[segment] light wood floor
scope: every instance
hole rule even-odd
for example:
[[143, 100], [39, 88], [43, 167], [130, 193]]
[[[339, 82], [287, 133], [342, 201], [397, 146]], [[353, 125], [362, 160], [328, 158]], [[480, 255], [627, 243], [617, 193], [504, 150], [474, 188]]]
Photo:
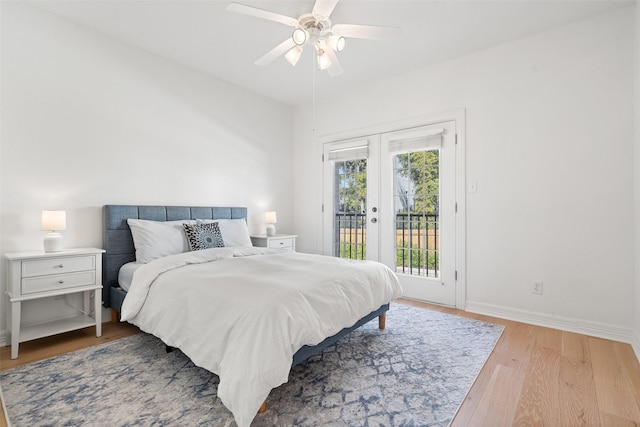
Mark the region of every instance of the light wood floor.
[[[614, 426], [640, 426], [640, 366], [630, 345], [612, 341], [475, 314], [429, 304], [403, 300], [406, 304], [500, 324], [506, 326], [503, 334], [455, 417], [452, 426]], [[102, 338], [96, 339], [92, 328], [20, 344], [20, 358], [11, 361], [9, 347], [0, 348], [0, 370], [6, 369], [123, 337], [138, 332], [135, 327], [125, 324], [104, 324]], [[393, 317], [387, 317], [387, 328], [393, 327]], [[6, 426], [2, 417], [0, 427]]]

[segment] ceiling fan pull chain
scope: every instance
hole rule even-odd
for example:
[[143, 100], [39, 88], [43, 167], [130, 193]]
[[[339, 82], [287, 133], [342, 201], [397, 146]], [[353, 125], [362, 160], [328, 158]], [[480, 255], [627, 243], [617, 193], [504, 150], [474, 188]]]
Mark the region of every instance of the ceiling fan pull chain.
[[312, 63], [312, 69], [313, 67], [312, 74], [312, 130], [314, 134], [316, 131], [316, 74], [317, 60], [317, 56], [314, 51]]

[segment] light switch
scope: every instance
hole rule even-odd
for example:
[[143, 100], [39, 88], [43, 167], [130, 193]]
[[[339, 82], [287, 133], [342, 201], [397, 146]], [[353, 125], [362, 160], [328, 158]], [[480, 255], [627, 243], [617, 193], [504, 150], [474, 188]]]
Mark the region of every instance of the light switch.
[[470, 182], [469, 191], [469, 193], [473, 193], [477, 192], [477, 182], [478, 181], [474, 180]]

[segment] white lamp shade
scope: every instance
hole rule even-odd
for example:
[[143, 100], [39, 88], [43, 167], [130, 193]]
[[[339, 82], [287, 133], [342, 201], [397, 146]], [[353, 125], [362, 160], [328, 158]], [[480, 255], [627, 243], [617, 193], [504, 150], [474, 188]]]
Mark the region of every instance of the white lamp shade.
[[302, 48], [298, 46], [295, 46], [295, 47], [291, 49], [286, 53], [285, 57], [289, 63], [290, 63], [295, 66], [300, 58], [302, 53]]
[[319, 49], [317, 53], [317, 57], [318, 65], [320, 70], [324, 70], [330, 67], [331, 65], [331, 61], [329, 57], [323, 49]]
[[276, 211], [271, 211], [269, 212], [265, 212], [265, 223], [269, 224], [273, 224], [277, 223]]
[[41, 218], [41, 230], [53, 231], [66, 230], [66, 211], [55, 211], [43, 210]]

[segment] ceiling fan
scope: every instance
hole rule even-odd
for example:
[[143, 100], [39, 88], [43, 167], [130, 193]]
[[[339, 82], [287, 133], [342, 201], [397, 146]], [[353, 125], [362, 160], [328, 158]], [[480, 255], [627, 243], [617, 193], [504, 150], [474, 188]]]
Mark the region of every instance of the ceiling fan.
[[304, 46], [308, 44], [314, 46], [318, 67], [322, 70], [326, 70], [331, 77], [341, 74], [343, 70], [336, 54], [345, 48], [345, 38], [355, 38], [379, 40], [386, 40], [396, 38], [400, 33], [400, 29], [393, 27], [349, 24], [337, 24], [333, 25], [329, 18], [339, 0], [316, 0], [311, 13], [305, 13], [296, 18], [290, 17], [273, 12], [237, 3], [230, 3], [226, 9], [230, 11], [278, 22], [294, 28], [291, 36], [256, 61], [255, 64], [265, 66], [280, 56], [284, 54], [286, 59], [293, 65], [297, 63], [303, 51]]

